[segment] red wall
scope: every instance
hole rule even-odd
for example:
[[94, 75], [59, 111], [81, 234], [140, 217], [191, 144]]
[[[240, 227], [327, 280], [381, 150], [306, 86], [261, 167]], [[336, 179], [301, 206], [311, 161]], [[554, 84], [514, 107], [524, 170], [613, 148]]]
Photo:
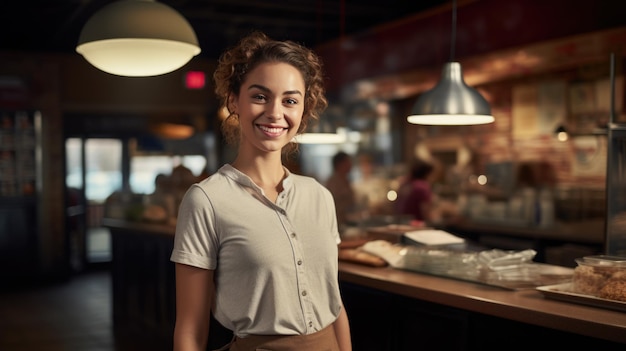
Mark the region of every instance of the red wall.
[[[552, 39], [622, 26], [626, 24], [626, 1], [596, 0], [472, 0], [459, 2], [457, 9], [457, 36], [454, 59], [483, 54]], [[450, 50], [452, 19], [451, 4], [428, 12], [414, 15], [400, 21], [372, 29], [359, 35], [345, 38], [315, 48], [325, 62], [329, 92], [335, 91], [356, 80], [401, 72], [422, 67], [439, 66], [450, 59]]]

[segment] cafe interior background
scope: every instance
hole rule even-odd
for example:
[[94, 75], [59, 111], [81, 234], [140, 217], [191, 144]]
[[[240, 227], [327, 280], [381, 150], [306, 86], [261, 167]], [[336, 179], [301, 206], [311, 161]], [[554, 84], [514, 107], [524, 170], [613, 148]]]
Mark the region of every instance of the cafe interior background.
[[[260, 29], [277, 39], [291, 39], [310, 45], [324, 60], [330, 105], [317, 128], [338, 133], [346, 139], [340, 144], [301, 144], [299, 157], [290, 165], [296, 171], [324, 181], [331, 173], [331, 156], [341, 149], [355, 156], [365, 152], [373, 157], [378, 175], [392, 182], [414, 157], [424, 157], [436, 163], [439, 175], [435, 189], [440, 197], [464, 204], [480, 201], [479, 210], [464, 215], [487, 225], [533, 226], [505, 216], [501, 206], [510, 199], [519, 165], [549, 166], [554, 187], [554, 221], [588, 226], [589, 230], [606, 232], [610, 118], [626, 124], [624, 105], [624, 57], [626, 42], [626, 2], [609, 1], [572, 1], [478, 0], [458, 1], [455, 38], [451, 38], [451, 2], [445, 1], [386, 2], [362, 1], [253, 2], [243, 1], [161, 1], [179, 11], [195, 29], [202, 52], [174, 72], [152, 77], [122, 77], [98, 70], [75, 51], [79, 31], [91, 15], [110, 1], [67, 1], [50, 4], [13, 1], [1, 4], [2, 35], [0, 51], [0, 109], [4, 123], [0, 130], [0, 277], [4, 280], [63, 279], [91, 265], [108, 262], [112, 257], [103, 225], [104, 202], [115, 190], [147, 195], [154, 191], [154, 177], [182, 163], [197, 175], [213, 172], [234, 155], [222, 142], [219, 132], [220, 112], [213, 94], [211, 76], [218, 54], [251, 29]], [[486, 97], [495, 120], [492, 124], [466, 126], [411, 125], [406, 118], [417, 98], [440, 80], [442, 67], [450, 58], [462, 63], [464, 81]], [[584, 247], [569, 245], [555, 247], [553, 264], [590, 252]], [[570, 134], [566, 141], [556, 137], [564, 129]], [[22, 121], [26, 126], [21, 130], [15, 126]]]

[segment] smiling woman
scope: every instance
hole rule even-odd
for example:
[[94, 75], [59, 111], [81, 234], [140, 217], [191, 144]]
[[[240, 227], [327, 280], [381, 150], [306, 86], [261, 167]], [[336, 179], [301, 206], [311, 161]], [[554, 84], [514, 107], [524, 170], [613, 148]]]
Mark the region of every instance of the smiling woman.
[[242, 86], [239, 96], [230, 95], [228, 104], [234, 113], [239, 117], [241, 142], [240, 151], [244, 148], [253, 153], [279, 151], [288, 144], [298, 131], [303, 118], [304, 104], [304, 84], [300, 72], [294, 67], [285, 63], [264, 63], [249, 72], [246, 81], [253, 83]]
[[343, 351], [351, 350], [350, 332], [338, 285], [338, 245], [340, 241], [334, 203], [331, 193], [314, 179], [291, 173], [282, 163], [284, 152], [295, 152], [294, 136], [305, 131], [310, 119], [317, 119], [327, 104], [324, 94], [321, 64], [318, 57], [309, 49], [290, 41], [275, 41], [260, 33], [252, 33], [232, 49], [223, 54], [214, 75], [217, 94], [229, 114], [221, 126], [229, 141], [238, 144], [238, 152], [233, 162], [224, 166], [211, 176], [190, 188], [181, 203], [171, 259], [176, 263], [176, 319], [174, 342], [176, 351], [206, 349], [211, 314], [225, 327], [233, 331], [234, 337], [228, 349], [235, 351], [264, 349], [312, 351], [316, 350]]
[[[327, 101], [324, 95], [324, 90], [321, 61], [313, 52], [294, 43], [273, 42], [272, 46], [268, 45], [264, 48], [264, 52], [260, 51], [261, 40], [266, 35], [259, 33], [255, 33], [241, 41], [238, 53], [234, 50], [225, 53], [220, 60], [221, 64], [214, 73], [214, 78], [216, 82], [216, 94], [221, 98], [228, 115], [222, 125], [222, 130], [227, 141], [233, 144], [238, 144], [240, 135], [240, 127], [239, 114], [234, 105], [241, 96], [243, 80], [245, 76], [263, 62], [286, 63], [298, 71], [292, 71], [290, 76], [282, 79], [288, 79], [291, 86], [282, 91], [274, 92], [294, 99], [286, 99], [284, 105], [295, 105], [303, 108], [301, 121], [296, 130], [298, 135], [306, 129], [311, 119], [318, 120], [320, 113], [327, 107]], [[253, 94], [250, 89], [257, 89], [256, 93], [266, 93], [269, 88], [258, 84], [252, 84], [246, 88], [245, 94]], [[299, 55], [288, 55], [293, 48], [300, 51]], [[267, 98], [261, 94], [255, 97], [260, 102]], [[296, 145], [287, 145], [287, 151], [293, 151]], [[264, 71], [259, 73], [267, 76], [268, 72]], [[298, 87], [298, 81], [304, 84]], [[257, 57], [252, 57], [254, 53]]]

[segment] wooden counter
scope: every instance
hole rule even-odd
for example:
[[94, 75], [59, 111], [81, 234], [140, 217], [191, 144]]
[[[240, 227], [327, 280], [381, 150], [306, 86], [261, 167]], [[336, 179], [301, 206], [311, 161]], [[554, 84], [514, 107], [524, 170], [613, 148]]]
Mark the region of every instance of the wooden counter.
[[461, 281], [389, 268], [373, 268], [351, 263], [340, 262], [340, 281], [349, 283], [396, 295], [449, 307], [461, 310], [518, 322], [525, 324], [577, 334], [618, 343], [626, 343], [626, 313], [544, 298], [540, 292], [533, 289], [512, 291], [480, 284]]
[[[547, 299], [539, 292], [534, 290], [511, 291], [479, 284], [388, 268], [374, 268], [340, 261], [339, 272], [344, 300], [351, 322], [356, 351], [413, 350], [420, 345], [437, 345], [437, 350], [493, 350], [505, 348], [511, 343], [541, 345], [535, 337], [543, 336], [564, 345], [580, 345], [589, 342], [603, 350], [622, 349], [626, 343], [626, 313]], [[146, 332], [154, 332], [166, 339], [171, 337], [174, 320], [174, 270], [169, 258], [172, 249], [174, 228], [169, 226], [106, 220], [105, 225], [111, 229], [113, 253], [112, 271], [114, 323], [116, 327], [132, 325]], [[430, 343], [424, 340], [428, 337], [432, 338]]]

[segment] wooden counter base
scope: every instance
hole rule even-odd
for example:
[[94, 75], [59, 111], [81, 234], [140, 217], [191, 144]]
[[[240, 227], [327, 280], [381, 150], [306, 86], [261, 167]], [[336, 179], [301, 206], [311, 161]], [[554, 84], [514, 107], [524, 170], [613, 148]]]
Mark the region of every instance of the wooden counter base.
[[[385, 317], [397, 320], [403, 319], [412, 302], [422, 303], [420, 309], [424, 310], [424, 303], [428, 303], [432, 310], [429, 314], [446, 315], [440, 311], [452, 307], [452, 325], [455, 321], [464, 320], [466, 325], [458, 329], [458, 333], [471, 334], [477, 332], [476, 327], [469, 324], [478, 320], [484, 323], [491, 320], [493, 332], [493, 338], [518, 343], [525, 340], [510, 340], [511, 337], [516, 337], [526, 329], [534, 333], [541, 332], [562, 343], [580, 346], [582, 342], [592, 342], [596, 345], [603, 345], [611, 349], [619, 344], [626, 344], [626, 313], [547, 299], [539, 292], [533, 289], [516, 291], [511, 291], [495, 287], [388, 268], [374, 268], [346, 262], [340, 262], [339, 274], [340, 280], [344, 285], [344, 297], [349, 317], [351, 303], [350, 298], [362, 299], [357, 295], [364, 293], [380, 294], [370, 303], [369, 308], [373, 309], [386, 298], [397, 306], [387, 306], [386, 309], [393, 308], [403, 309], [398, 315]], [[475, 340], [479, 335], [468, 335], [469, 340]], [[366, 288], [355, 292], [354, 286]], [[393, 350], [403, 349], [396, 343]], [[353, 322], [354, 326], [358, 330], [358, 322]], [[420, 331], [415, 329], [415, 335], [420, 335]], [[477, 349], [487, 349], [483, 344]], [[353, 308], [358, 309], [362, 307], [357, 304]], [[506, 326], [516, 326], [512, 330]], [[470, 350], [474, 348], [465, 344]], [[509, 345], [499, 345], [504, 348]]]

